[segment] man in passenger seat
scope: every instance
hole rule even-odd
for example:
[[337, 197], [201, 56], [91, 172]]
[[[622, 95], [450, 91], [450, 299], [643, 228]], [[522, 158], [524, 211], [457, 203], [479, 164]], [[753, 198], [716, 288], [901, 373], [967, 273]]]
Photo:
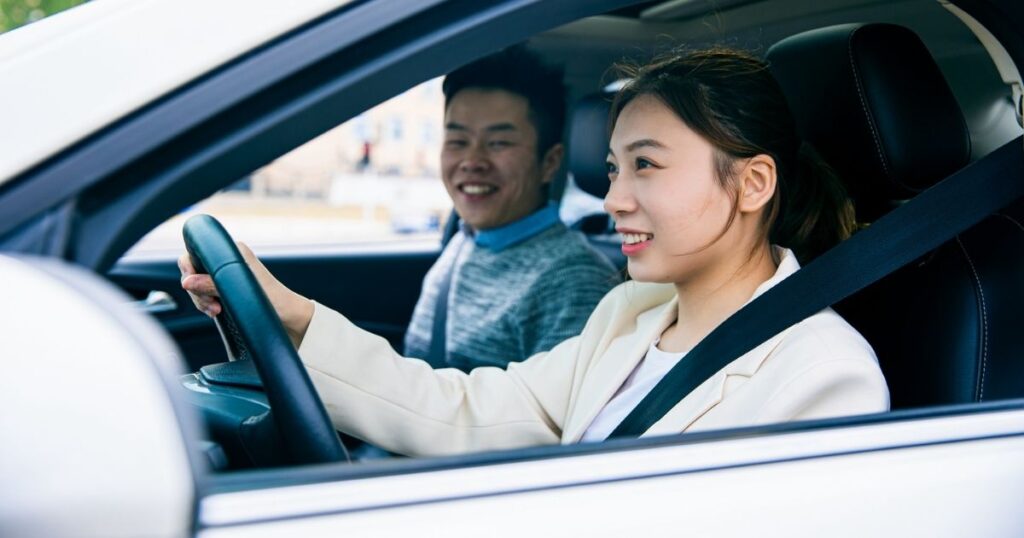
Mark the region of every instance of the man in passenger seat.
[[477, 366], [503, 366], [549, 349], [566, 338], [578, 334], [600, 299], [620, 280], [614, 267], [578, 234], [567, 229], [559, 220], [557, 205], [549, 200], [549, 187], [561, 165], [565, 149], [561, 140], [566, 111], [562, 71], [548, 67], [521, 45], [484, 58], [448, 74], [442, 86], [445, 97], [445, 137], [441, 155], [442, 179], [461, 220], [460, 227], [426, 277], [405, 341], [405, 356], [425, 359], [435, 367], [455, 367], [467, 372]]

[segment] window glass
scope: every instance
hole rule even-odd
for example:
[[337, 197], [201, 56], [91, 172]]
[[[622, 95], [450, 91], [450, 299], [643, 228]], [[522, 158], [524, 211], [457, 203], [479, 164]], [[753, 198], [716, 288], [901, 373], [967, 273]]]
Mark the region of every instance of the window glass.
[[[431, 80], [375, 107], [281, 157], [206, 200], [186, 209], [148, 234], [129, 252], [128, 256], [182, 252], [181, 228], [185, 219], [198, 212], [216, 216], [235, 238], [258, 250], [307, 249], [312, 246], [365, 245], [392, 242], [429, 242], [436, 246], [443, 222], [452, 207], [439, 176], [440, 139], [443, 126], [443, 95], [440, 89], [441, 79]], [[409, 126], [420, 126], [422, 136], [409, 136]]]

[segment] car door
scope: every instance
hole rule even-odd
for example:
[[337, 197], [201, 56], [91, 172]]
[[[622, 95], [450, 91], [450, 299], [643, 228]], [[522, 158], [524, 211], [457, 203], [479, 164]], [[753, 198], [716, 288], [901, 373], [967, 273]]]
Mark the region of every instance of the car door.
[[336, 534], [387, 536], [674, 536], [687, 535], [706, 536], [1018, 536], [1024, 528], [1017, 505], [1024, 488], [1024, 411], [1019, 401], [952, 413], [908, 413], [733, 431], [728, 435], [694, 434], [657, 439], [541, 449], [375, 467], [371, 470], [313, 468], [304, 473], [264, 473], [261, 477], [237, 476], [212, 483], [198, 506], [198, 535], [205, 537]]

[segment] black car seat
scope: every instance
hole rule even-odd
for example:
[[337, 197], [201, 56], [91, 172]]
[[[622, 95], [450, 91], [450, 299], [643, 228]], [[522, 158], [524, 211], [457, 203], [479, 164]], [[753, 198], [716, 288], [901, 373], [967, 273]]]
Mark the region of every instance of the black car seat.
[[[970, 139], [960, 108], [936, 64], [919, 38], [907, 28], [886, 24], [852, 24], [816, 30], [790, 37], [774, 45], [767, 54], [773, 73], [782, 85], [802, 134], [841, 175], [855, 201], [859, 220], [867, 223], [969, 163]], [[1021, 203], [1007, 200], [1009, 206], [923, 257], [835, 307], [872, 343], [889, 384], [893, 409], [1024, 397], [1024, 328], [1020, 311], [1024, 298], [1024, 208]]]
[[[569, 119], [568, 156], [570, 177], [579, 188], [590, 195], [603, 199], [607, 192], [609, 183], [606, 163], [609, 139], [607, 125], [612, 96], [608, 93], [595, 93], [580, 99], [572, 108]], [[614, 223], [608, 214], [602, 212], [585, 216], [571, 226], [584, 233], [590, 244], [603, 254], [618, 268], [623, 269], [626, 264], [626, 258], [621, 251], [621, 239], [614, 232]]]

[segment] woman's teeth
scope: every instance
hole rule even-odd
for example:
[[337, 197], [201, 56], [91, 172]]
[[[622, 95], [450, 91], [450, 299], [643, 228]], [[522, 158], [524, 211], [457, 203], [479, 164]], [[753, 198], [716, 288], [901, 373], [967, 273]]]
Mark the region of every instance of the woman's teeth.
[[653, 238], [653, 234], [644, 233], [640, 233], [636, 234], [632, 233], [622, 234], [624, 244], [635, 244], [643, 242], [649, 240]]
[[463, 192], [470, 195], [480, 195], [489, 194], [497, 190], [495, 186], [480, 184], [464, 184], [458, 188]]

